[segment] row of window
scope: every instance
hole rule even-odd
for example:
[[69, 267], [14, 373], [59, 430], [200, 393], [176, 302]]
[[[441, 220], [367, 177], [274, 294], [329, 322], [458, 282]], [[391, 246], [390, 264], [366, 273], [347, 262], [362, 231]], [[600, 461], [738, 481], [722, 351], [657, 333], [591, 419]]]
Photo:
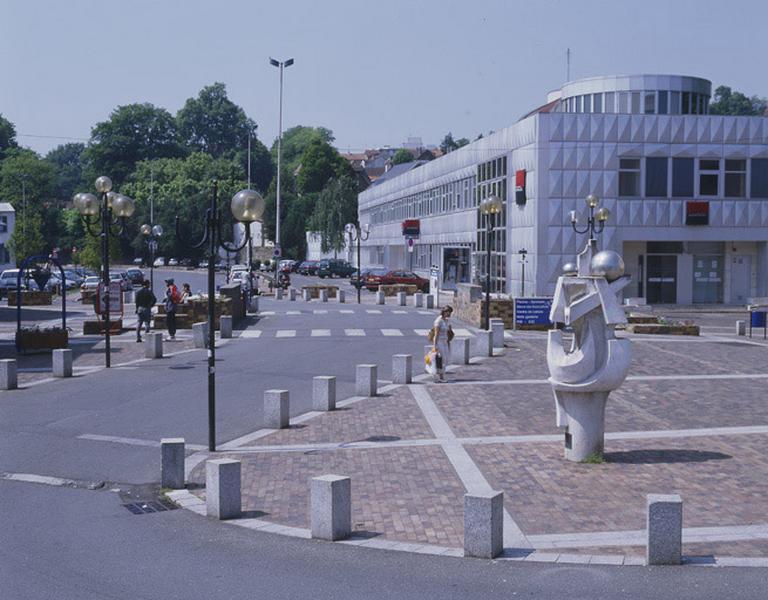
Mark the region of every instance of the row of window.
[[645, 114], [670, 114], [675, 115], [684, 114], [709, 114], [709, 96], [696, 93], [659, 90], [660, 91], [643, 91], [611, 92], [588, 94], [569, 97], [562, 100], [561, 107], [562, 112], [577, 113], [614, 113]]
[[477, 165], [477, 181], [482, 182], [506, 176], [507, 174], [507, 157], [505, 156]]
[[[724, 159], [671, 158], [671, 171], [669, 157], [648, 157], [644, 159], [636, 158], [621, 158], [619, 168], [619, 197], [681, 197], [685, 198], [700, 197], [755, 198], [768, 199], [768, 159]], [[644, 161], [645, 168], [644, 189], [641, 190], [642, 174], [641, 165]]]

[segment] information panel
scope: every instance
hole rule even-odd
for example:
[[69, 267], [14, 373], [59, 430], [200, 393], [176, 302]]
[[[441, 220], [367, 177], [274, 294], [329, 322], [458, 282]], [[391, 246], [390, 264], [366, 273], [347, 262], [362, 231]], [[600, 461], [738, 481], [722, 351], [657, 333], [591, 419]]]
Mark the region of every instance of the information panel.
[[527, 326], [548, 326], [551, 324], [549, 319], [552, 303], [552, 297], [536, 297], [526, 298], [515, 298], [514, 311], [515, 309], [515, 325], [524, 327]]

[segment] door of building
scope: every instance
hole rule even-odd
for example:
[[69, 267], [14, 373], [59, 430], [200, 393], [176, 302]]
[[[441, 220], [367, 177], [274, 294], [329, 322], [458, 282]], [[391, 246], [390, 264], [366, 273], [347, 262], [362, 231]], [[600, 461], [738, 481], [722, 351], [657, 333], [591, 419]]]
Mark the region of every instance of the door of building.
[[750, 294], [751, 282], [751, 256], [745, 255], [733, 255], [731, 262], [731, 303], [738, 304], [746, 304]]
[[677, 255], [648, 255], [646, 258], [646, 271], [647, 275], [646, 284], [646, 301], [650, 304], [673, 304], [677, 302]]

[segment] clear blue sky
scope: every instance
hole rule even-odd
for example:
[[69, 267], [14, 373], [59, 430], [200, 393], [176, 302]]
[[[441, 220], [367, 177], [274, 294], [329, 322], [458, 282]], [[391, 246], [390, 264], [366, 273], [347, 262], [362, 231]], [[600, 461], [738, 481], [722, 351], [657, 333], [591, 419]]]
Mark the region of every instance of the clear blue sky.
[[[572, 48], [572, 78], [619, 73], [669, 73], [701, 76], [752, 95], [768, 96], [768, 34], [768, 2], [762, 0], [527, 1], [475, 0], [298, 1], [102, 0], [0, 0], [0, 54], [3, 66], [0, 87], [0, 113], [16, 124], [18, 133], [83, 138], [120, 103], [149, 102], [176, 112], [186, 99], [216, 80], [226, 83], [230, 97], [259, 124], [259, 138], [270, 146], [278, 131], [278, 73], [268, 62], [268, 56], [296, 59], [285, 75], [284, 124], [322, 125], [333, 130], [340, 150], [401, 144], [407, 136], [419, 136], [427, 143], [438, 143], [446, 132], [472, 139], [479, 133], [502, 128], [545, 101], [546, 93], [565, 81], [565, 51]], [[43, 153], [63, 140], [19, 136], [20, 143]]]

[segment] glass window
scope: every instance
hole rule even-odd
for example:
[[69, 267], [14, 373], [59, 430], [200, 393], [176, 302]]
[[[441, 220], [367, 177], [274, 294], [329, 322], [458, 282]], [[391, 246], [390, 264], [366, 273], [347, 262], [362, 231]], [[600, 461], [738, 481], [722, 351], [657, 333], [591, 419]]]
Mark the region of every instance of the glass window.
[[668, 91], [658, 91], [658, 114], [667, 114], [668, 110]]
[[615, 113], [615, 92], [606, 92], [604, 97], [605, 103], [605, 113]]
[[640, 159], [620, 159], [619, 182], [619, 196], [626, 197], [635, 197], [640, 196]]
[[587, 113], [591, 113], [592, 111], [592, 95], [588, 94], [583, 96], [584, 100], [584, 112]]
[[768, 159], [751, 159], [751, 198], [768, 198]]
[[746, 197], [746, 160], [725, 160], [725, 197]]
[[673, 158], [672, 197], [693, 197], [694, 193], [694, 158]]
[[628, 113], [628, 92], [619, 92], [618, 96], [619, 100], [619, 104], [618, 113]]
[[699, 193], [702, 196], [718, 196], [719, 168], [720, 160], [711, 160], [701, 159], [699, 166], [700, 173], [699, 184], [700, 184]]
[[655, 114], [655, 92], [646, 92], [644, 95], [644, 114]]
[[640, 105], [640, 92], [631, 92], [631, 114], [641, 114]]
[[593, 94], [593, 113], [602, 113], [603, 111], [602, 103], [603, 97], [602, 99], [602, 94]]
[[691, 94], [688, 92], [682, 92], [682, 105], [681, 114], [690, 114], [690, 98]]
[[665, 157], [650, 157], [646, 159], [645, 183], [646, 181], [646, 197], [667, 197], [668, 193], [667, 181], [668, 165], [668, 159]]
[[670, 93], [670, 107], [669, 114], [681, 114], [681, 107], [680, 92], [674, 91]]

